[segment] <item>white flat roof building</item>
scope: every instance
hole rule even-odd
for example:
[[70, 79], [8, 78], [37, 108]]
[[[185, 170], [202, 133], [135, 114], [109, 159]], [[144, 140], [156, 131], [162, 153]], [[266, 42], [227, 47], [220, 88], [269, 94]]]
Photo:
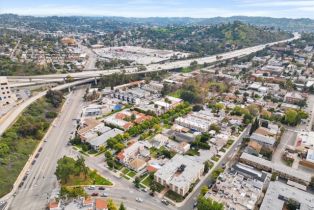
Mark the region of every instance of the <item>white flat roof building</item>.
[[94, 149], [97, 150], [99, 149], [99, 147], [106, 144], [107, 140], [113, 137], [114, 137], [119, 134], [123, 134], [123, 131], [115, 128], [111, 130], [110, 130], [95, 138], [89, 141], [89, 142]]
[[204, 165], [192, 160], [186, 156], [179, 155], [177, 154], [170, 160], [160, 169], [155, 173], [154, 178], [157, 182], [165, 186], [167, 186], [173, 191], [183, 196], [188, 192], [190, 187], [194, 182], [200, 178], [204, 170]]
[[186, 118], [180, 117], [175, 120], [175, 123], [177, 123], [177, 124], [188, 128], [191, 129], [201, 132], [207, 132], [209, 129], [209, 125], [210, 127], [211, 122], [198, 118], [195, 117], [190, 115], [191, 116], [184, 117]]
[[313, 210], [314, 208], [314, 198], [313, 194], [301, 190], [278, 181], [274, 181], [276, 182], [270, 182], [269, 186], [266, 193], [260, 208], [260, 210], [281, 209], [283, 209], [284, 203], [290, 199], [294, 200], [300, 204], [300, 210]]

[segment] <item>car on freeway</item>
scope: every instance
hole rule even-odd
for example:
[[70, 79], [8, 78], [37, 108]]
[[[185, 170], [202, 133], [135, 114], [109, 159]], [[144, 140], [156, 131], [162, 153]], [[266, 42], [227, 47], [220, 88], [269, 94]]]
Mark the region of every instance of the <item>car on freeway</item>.
[[136, 200], [137, 202], [142, 203], [143, 201], [143, 199], [139, 197], [137, 197]]
[[88, 190], [95, 190], [97, 188], [94, 186], [90, 186], [89, 185]]
[[94, 192], [90, 195], [93, 196], [98, 196], [100, 194], [98, 192]]

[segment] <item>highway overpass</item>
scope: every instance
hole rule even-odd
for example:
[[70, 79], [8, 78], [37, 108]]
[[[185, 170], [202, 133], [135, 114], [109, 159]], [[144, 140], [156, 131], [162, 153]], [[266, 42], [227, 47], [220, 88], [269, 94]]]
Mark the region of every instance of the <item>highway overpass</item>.
[[[12, 111], [3, 116], [2, 122], [0, 125], [0, 137], [4, 133], [6, 129], [10, 127], [16, 120], [18, 117], [26, 108], [37, 100], [45, 95], [47, 91], [43, 91], [21, 103], [18, 106], [14, 107]], [[70, 83], [62, 84], [51, 89], [54, 90], [61, 90], [71, 88], [71, 87], [87, 83], [91, 82], [95, 79], [93, 78], [89, 78], [87, 79], [81, 80]]]

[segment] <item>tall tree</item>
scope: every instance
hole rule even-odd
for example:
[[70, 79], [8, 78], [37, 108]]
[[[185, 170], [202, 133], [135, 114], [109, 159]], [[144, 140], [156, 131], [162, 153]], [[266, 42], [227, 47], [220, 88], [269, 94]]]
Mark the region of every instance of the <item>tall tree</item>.
[[121, 203], [119, 209], [120, 210], [126, 210], [126, 208], [123, 203]]

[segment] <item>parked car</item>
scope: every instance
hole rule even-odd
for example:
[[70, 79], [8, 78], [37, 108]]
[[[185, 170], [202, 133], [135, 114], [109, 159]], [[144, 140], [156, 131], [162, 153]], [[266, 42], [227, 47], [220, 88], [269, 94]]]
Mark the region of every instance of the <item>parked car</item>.
[[33, 160], [31, 164], [34, 165], [36, 161], [37, 160]]
[[43, 148], [41, 146], [38, 151], [41, 152]]
[[39, 153], [38, 152], [35, 156], [35, 158], [38, 158], [39, 157]]
[[145, 192], [149, 191], [145, 188], [140, 189], [144, 192]]
[[99, 190], [105, 190], [105, 187], [102, 187], [102, 186], [97, 189]]
[[18, 187], [21, 188], [23, 186], [24, 182], [21, 182]]

